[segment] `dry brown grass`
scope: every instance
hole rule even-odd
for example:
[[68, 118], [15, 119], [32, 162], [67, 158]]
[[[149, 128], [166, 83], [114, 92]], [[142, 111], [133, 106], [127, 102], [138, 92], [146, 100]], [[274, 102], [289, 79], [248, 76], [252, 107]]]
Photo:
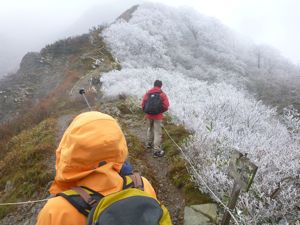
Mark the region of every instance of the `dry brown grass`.
[[[48, 119], [34, 127], [23, 131], [18, 135], [13, 137], [5, 146], [9, 150], [0, 161], [0, 202], [11, 202], [27, 200], [44, 192], [48, 182], [52, 179], [52, 175], [47, 168], [46, 163], [50, 154], [54, 154], [55, 144], [55, 132], [56, 120], [52, 119]], [[0, 207], [0, 219], [6, 215], [13, 207]], [[5, 188], [9, 181], [11, 188], [6, 190]]]

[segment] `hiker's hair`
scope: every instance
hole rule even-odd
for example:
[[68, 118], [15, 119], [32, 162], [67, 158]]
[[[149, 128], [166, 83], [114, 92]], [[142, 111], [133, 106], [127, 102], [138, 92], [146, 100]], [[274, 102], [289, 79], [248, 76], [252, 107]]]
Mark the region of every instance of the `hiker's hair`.
[[162, 87], [162, 81], [158, 80], [155, 80], [154, 85], [156, 87]]

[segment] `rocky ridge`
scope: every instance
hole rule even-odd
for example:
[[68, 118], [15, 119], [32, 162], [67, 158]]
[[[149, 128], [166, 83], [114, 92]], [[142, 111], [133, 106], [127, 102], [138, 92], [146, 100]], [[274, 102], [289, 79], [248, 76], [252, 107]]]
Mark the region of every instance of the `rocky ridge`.
[[[31, 107], [47, 101], [47, 113], [44, 119], [50, 117], [57, 121], [56, 143], [57, 145], [65, 129], [73, 117], [79, 113], [88, 109], [78, 93], [79, 88], [85, 88], [87, 97], [94, 109], [111, 115], [118, 119], [126, 136], [130, 153], [130, 159], [135, 168], [151, 180], [156, 190], [159, 198], [169, 209], [174, 224], [179, 225], [184, 224], [184, 208], [186, 204], [205, 203], [210, 202], [209, 198], [197, 193], [197, 189], [189, 184], [190, 178], [186, 171], [184, 163], [180, 161], [180, 156], [176, 156], [176, 162], [172, 156], [177, 155], [175, 147], [165, 143], [166, 147], [170, 153], [171, 158], [154, 159], [151, 153], [143, 147], [146, 129], [145, 122], [139, 108], [131, 104], [126, 97], [122, 96], [117, 101], [110, 101], [102, 98], [100, 78], [102, 73], [115, 69], [120, 69], [120, 66], [109, 52], [99, 35], [102, 27], [92, 29], [89, 34], [56, 42], [47, 46], [38, 53], [29, 53], [25, 55], [21, 63], [20, 68], [16, 74], [6, 77], [0, 81], [0, 100], [1, 104], [0, 113], [0, 123], [11, 120], [15, 117], [20, 117], [30, 111]], [[0, 220], [1, 225], [18, 224], [34, 225], [37, 215], [44, 203], [22, 205], [15, 208]], [[54, 149], [48, 149], [54, 153], [50, 156], [45, 154], [44, 165], [51, 174], [48, 184], [42, 187], [43, 191], [34, 194], [28, 199], [43, 199], [48, 196], [47, 189], [55, 174], [54, 167], [55, 162]], [[5, 187], [0, 187], [0, 201], [3, 194], [7, 194], [16, 188], [13, 182], [7, 181]], [[18, 200], [23, 201], [29, 198], [27, 197]], [[185, 184], [190, 185], [185, 188]]]

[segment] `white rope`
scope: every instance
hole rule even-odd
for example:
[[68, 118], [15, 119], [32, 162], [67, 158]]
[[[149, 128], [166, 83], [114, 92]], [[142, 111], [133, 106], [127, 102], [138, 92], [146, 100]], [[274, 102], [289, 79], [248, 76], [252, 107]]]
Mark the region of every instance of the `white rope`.
[[197, 176], [205, 186], [211, 193], [214, 197], [224, 208], [231, 216], [236, 224], [239, 225], [238, 221], [237, 220], [230, 210], [218, 197], [210, 188], [204, 180], [197, 171], [196, 169], [190, 161], [190, 160], [186, 155], [183, 150], [174, 140], [170, 135], [168, 131], [163, 127], [164, 130], [168, 136], [181, 152], [185, 159], [189, 164], [192, 169]]
[[[193, 165], [190, 160], [186, 155], [183, 150], [175, 141], [170, 135], [169, 133], [164, 126], [162, 126], [167, 135], [177, 147], [181, 152], [185, 159], [189, 164], [192, 169], [197, 176], [202, 182], [205, 186], [211, 193], [214, 197], [223, 207], [231, 216], [236, 224], [239, 225], [238, 221], [237, 220], [230, 210], [210, 188], [201, 176]], [[130, 101], [135, 105], [135, 104], [131, 99]]]
[[47, 199], [36, 200], [32, 201], [21, 202], [9, 203], [0, 203], [0, 206], [16, 205], [17, 205], [32, 204], [42, 202], [48, 201], [48, 197]]
[[[214, 197], [224, 208], [231, 216], [236, 224], [239, 225], [239, 224], [237, 220], [230, 210], [218, 197], [209, 187], [197, 171], [196, 169], [190, 161], [188, 157], [186, 155], [183, 150], [175, 141], [170, 135], [168, 131], [163, 127], [164, 130], [168, 136], [181, 152], [185, 159], [189, 164], [192, 169], [197, 176], [202, 182], [205, 186], [211, 193]], [[0, 203], [0, 206], [17, 205], [31, 204], [48, 201], [48, 197], [47, 199], [36, 200], [32, 201], [21, 202], [9, 203]], [[130, 111], [133, 113], [131, 110]]]

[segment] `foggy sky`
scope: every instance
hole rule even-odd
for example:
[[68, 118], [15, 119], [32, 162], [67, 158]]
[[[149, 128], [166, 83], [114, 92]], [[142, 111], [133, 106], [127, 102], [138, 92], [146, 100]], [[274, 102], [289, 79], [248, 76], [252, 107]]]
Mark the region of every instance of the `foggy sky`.
[[281, 54], [295, 63], [300, 64], [300, 15], [299, 11], [300, 7], [300, 0], [215, 0], [196, 0], [164, 0], [169, 4], [178, 5], [186, 4], [192, 6], [203, 14], [218, 18], [220, 21], [241, 34], [252, 39], [258, 44], [267, 44], [279, 50]]
[[[142, 3], [142, 0], [0, 0], [0, 64], [7, 63], [14, 66], [27, 51], [38, 51], [47, 44], [66, 37], [70, 35], [75, 35], [87, 32], [90, 27], [106, 22], [110, 22], [118, 16], [125, 10], [135, 4]], [[173, 6], [187, 5], [192, 7], [201, 13], [217, 18], [223, 23], [242, 34], [253, 39], [256, 43], [268, 44], [276, 48], [285, 56], [295, 63], [300, 63], [300, 14], [297, 12], [300, 8], [300, 1], [295, 0], [211, 0], [155, 0]]]

